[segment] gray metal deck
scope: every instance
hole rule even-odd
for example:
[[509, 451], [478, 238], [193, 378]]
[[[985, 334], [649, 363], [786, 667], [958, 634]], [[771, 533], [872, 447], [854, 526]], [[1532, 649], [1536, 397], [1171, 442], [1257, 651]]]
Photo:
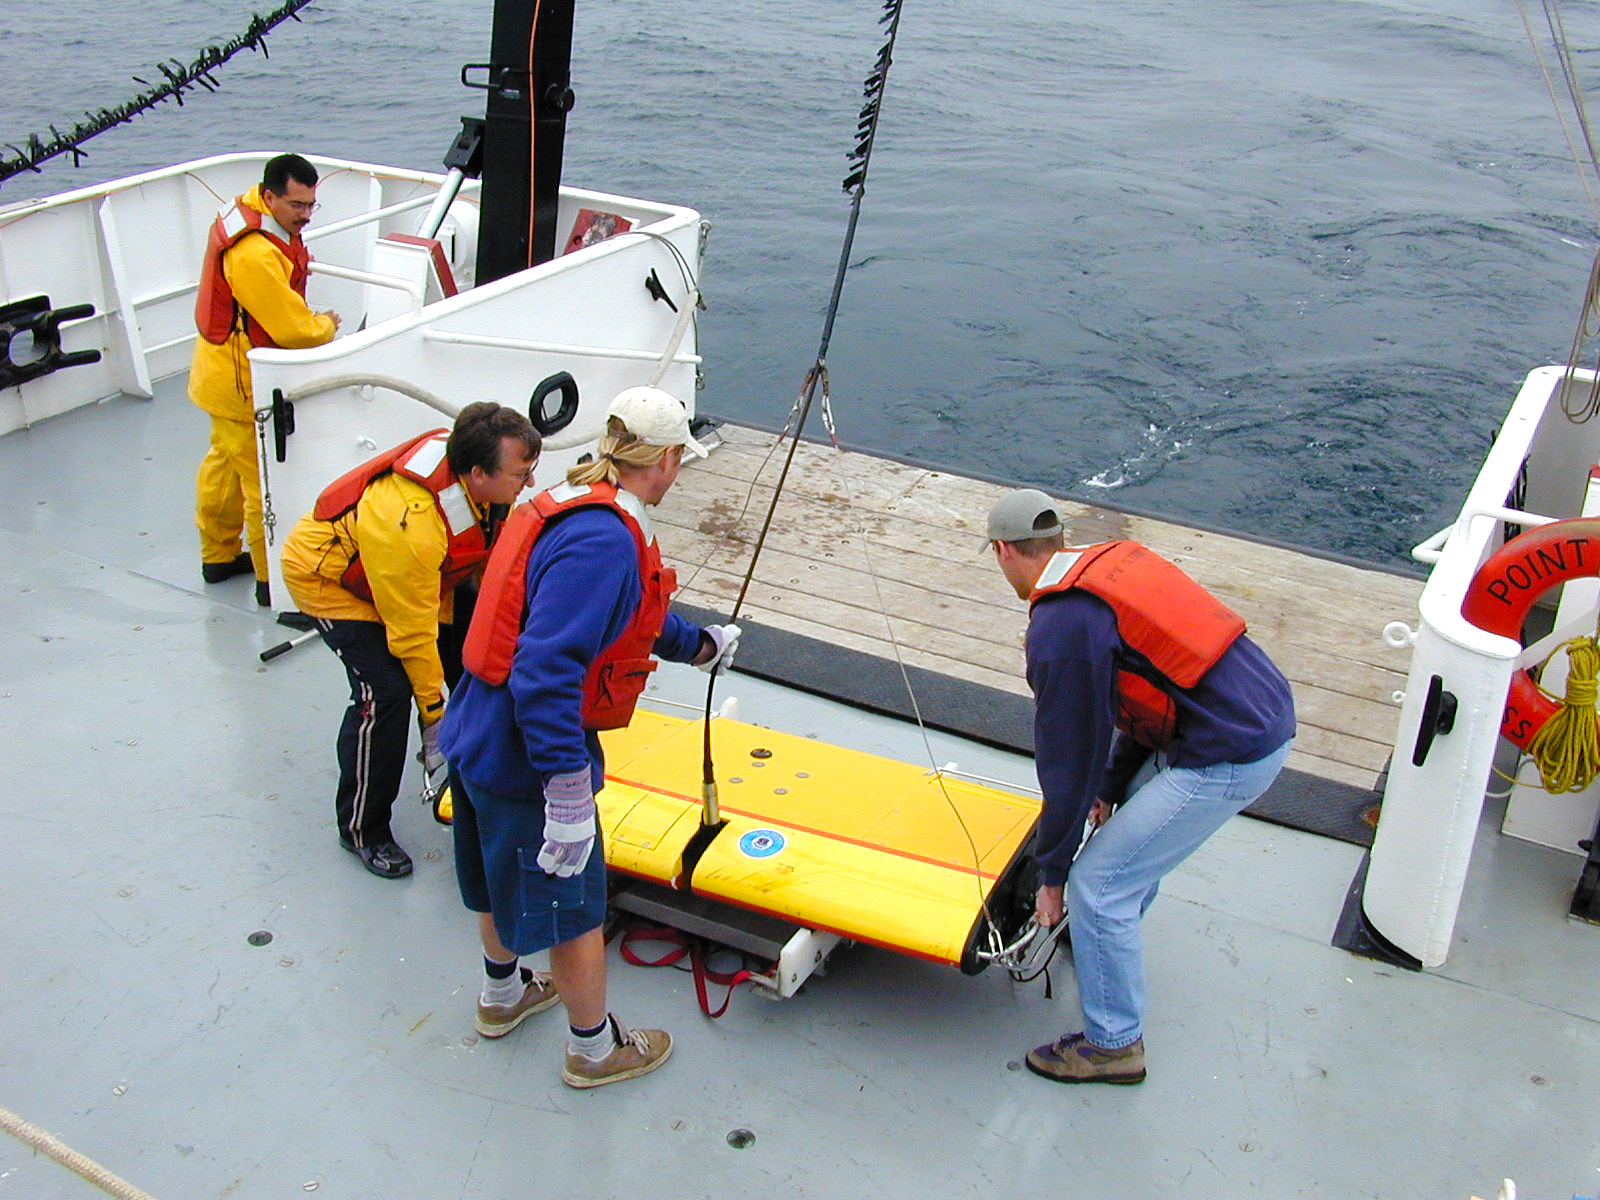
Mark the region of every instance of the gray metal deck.
[[[1069, 966], [1055, 969], [1056, 999], [993, 972], [972, 978], [884, 951], [849, 946], [794, 1000], [771, 1004], [741, 993], [720, 1022], [700, 1017], [688, 975], [612, 964], [612, 1005], [626, 1020], [673, 1030], [675, 1059], [649, 1080], [578, 1094], [559, 1083], [560, 1015], [538, 1017], [500, 1044], [479, 1041], [470, 1026], [480, 966], [472, 923], [455, 896], [447, 836], [416, 803], [401, 804], [396, 832], [417, 858], [417, 874], [396, 884], [372, 878], [338, 847], [330, 827], [333, 731], [345, 699], [334, 657], [311, 644], [263, 668], [256, 654], [286, 634], [254, 609], [247, 579], [202, 588], [190, 523], [190, 476], [203, 448], [204, 422], [170, 381], [154, 402], [115, 401], [0, 439], [0, 729], [7, 783], [0, 801], [0, 1103], [162, 1200], [269, 1197], [716, 1196], [754, 1190], [798, 1197], [1354, 1198], [1465, 1200], [1514, 1177], [1523, 1199], [1559, 1200], [1600, 1191], [1600, 1137], [1592, 1096], [1600, 1071], [1600, 931], [1564, 918], [1578, 859], [1482, 832], [1451, 960], [1439, 973], [1408, 975], [1327, 945], [1359, 849], [1251, 820], [1234, 820], [1171, 878], [1147, 920], [1150, 1080], [1130, 1089], [1057, 1087], [1018, 1069], [1023, 1050], [1075, 1025]], [[916, 729], [735, 674], [724, 686], [745, 719], [921, 762], [927, 757]], [[99, 1194], [59, 1166], [0, 1135], [0, 1198], [73, 1200]], [[936, 734], [937, 759], [1027, 783], [1027, 760]], [[654, 692], [697, 702], [705, 677], [666, 666]]]

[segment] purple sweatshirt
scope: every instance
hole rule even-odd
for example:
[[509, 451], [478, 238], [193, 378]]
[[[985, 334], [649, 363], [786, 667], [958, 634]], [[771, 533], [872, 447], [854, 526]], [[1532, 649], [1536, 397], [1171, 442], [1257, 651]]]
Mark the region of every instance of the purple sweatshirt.
[[[1145, 659], [1120, 639], [1112, 607], [1090, 593], [1077, 589], [1044, 596], [1033, 608], [1027, 635], [1027, 679], [1035, 697], [1035, 764], [1044, 798], [1035, 851], [1045, 885], [1058, 886], [1064, 883], [1090, 809], [1104, 786], [1126, 784], [1127, 778], [1107, 780], [1108, 767], [1115, 773], [1142, 760], [1135, 746], [1120, 744], [1113, 760], [1113, 742], [1132, 743], [1116, 731], [1116, 676], [1119, 664], [1139, 664], [1152, 682], [1159, 678]], [[1294, 735], [1294, 705], [1287, 681], [1261, 649], [1242, 635], [1191, 690], [1162, 679], [1160, 685], [1177, 707], [1176, 733], [1164, 750], [1171, 767], [1194, 767], [1259, 761]]]

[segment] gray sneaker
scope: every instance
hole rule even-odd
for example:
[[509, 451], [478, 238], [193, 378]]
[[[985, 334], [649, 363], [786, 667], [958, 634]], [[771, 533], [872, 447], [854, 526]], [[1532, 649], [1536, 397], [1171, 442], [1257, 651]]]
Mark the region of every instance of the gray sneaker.
[[592, 1088], [641, 1076], [659, 1068], [671, 1054], [673, 1042], [670, 1034], [661, 1030], [626, 1030], [613, 1015], [609, 1017], [615, 1043], [608, 1055], [596, 1061], [567, 1049], [562, 1077], [565, 1083], [576, 1088]]
[[478, 1033], [485, 1038], [503, 1037], [514, 1029], [527, 1017], [550, 1008], [560, 1000], [559, 994], [549, 975], [523, 967], [519, 969], [525, 987], [520, 999], [509, 1005], [490, 1005], [483, 1002], [480, 995], [474, 1024]]
[[1066, 1083], [1084, 1083], [1137, 1084], [1146, 1078], [1144, 1051], [1142, 1037], [1127, 1046], [1112, 1050], [1103, 1049], [1088, 1042], [1083, 1033], [1068, 1034], [1053, 1043], [1038, 1047], [1027, 1054], [1026, 1063], [1029, 1070], [1043, 1077]]

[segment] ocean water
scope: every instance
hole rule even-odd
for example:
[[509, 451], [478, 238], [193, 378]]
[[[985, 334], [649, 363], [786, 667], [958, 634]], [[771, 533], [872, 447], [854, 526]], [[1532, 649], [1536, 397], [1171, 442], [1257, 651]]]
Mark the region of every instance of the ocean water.
[[[1596, 221], [1515, 5], [1479, 0], [1093, 0], [1063, 6], [1010, 0], [908, 0], [829, 363], [841, 439], [853, 445], [1079, 497], [1392, 564], [1451, 517], [1524, 373], [1568, 354], [1595, 245]], [[849, 207], [841, 189], [864, 77], [882, 41], [877, 0], [578, 1], [565, 178], [571, 183], [692, 205], [713, 223], [705, 271], [703, 410], [771, 426], [782, 423], [815, 353]], [[0, 203], [66, 189], [184, 158], [248, 149], [297, 149], [435, 170], [463, 115], [482, 115], [482, 96], [459, 85], [459, 66], [487, 58], [490, 0], [326, 0], [269, 38], [270, 59], [247, 53], [220, 71], [221, 93], [195, 96], [95, 138], [80, 169], [61, 160], [0, 186]], [[128, 98], [156, 63], [232, 37], [266, 0], [7, 0], [0, 12], [0, 144]], [[1593, 0], [1564, 9], [1580, 72], [1591, 71], [1600, 17]]]

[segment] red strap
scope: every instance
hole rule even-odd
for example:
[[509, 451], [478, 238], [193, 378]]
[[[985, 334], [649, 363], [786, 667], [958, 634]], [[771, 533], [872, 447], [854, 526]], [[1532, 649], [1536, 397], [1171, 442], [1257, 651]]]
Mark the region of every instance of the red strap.
[[[619, 950], [622, 958], [633, 966], [656, 967], [673, 965], [683, 959], [689, 952], [686, 935], [681, 931], [667, 927], [629, 925], [623, 930]], [[631, 946], [636, 941], [661, 942], [670, 948], [658, 958], [648, 959], [640, 956]]]
[[[695, 938], [690, 940], [689, 949], [698, 999], [702, 1011], [709, 1017], [715, 1019], [724, 1014], [731, 1002], [734, 988], [739, 984], [753, 978], [755, 973], [743, 968], [730, 972], [720, 972], [710, 969], [704, 961], [703, 939]], [[722, 1004], [715, 1012], [711, 1011], [706, 986], [706, 979], [727, 987]]]
[[[624, 929], [618, 950], [624, 960], [632, 965], [655, 967], [675, 965], [688, 955], [699, 1004], [703, 1013], [714, 1020], [727, 1012], [734, 989], [741, 983], [757, 977], [757, 973], [744, 968], [725, 972], [709, 968], [705, 958], [705, 940], [668, 927], [632, 925]], [[636, 941], [660, 942], [668, 948], [657, 957], [647, 959], [632, 947]], [[728, 989], [719, 1008], [712, 1012], [707, 989], [707, 980]]]

